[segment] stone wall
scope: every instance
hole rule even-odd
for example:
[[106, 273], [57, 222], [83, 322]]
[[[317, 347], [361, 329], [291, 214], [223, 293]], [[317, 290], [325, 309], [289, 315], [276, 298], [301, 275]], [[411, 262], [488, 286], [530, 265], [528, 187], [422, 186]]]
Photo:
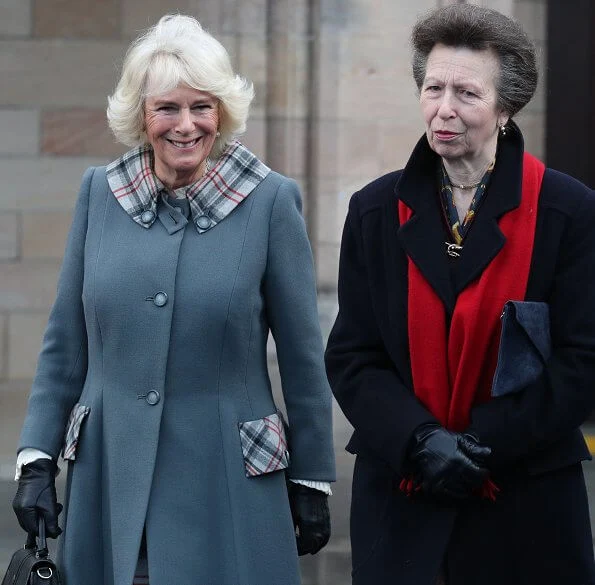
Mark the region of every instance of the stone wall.
[[[440, 4], [441, 0], [166, 0], [5, 0], [0, 4], [0, 162], [0, 396], [11, 389], [25, 392], [33, 375], [42, 335], [53, 298], [66, 234], [80, 179], [85, 168], [110, 161], [125, 149], [113, 141], [105, 121], [106, 97], [115, 85], [125, 49], [133, 37], [168, 11], [195, 14], [229, 49], [236, 69], [254, 81], [257, 94], [244, 142], [274, 168], [299, 180], [304, 193], [305, 211], [316, 259], [319, 288], [332, 294], [336, 286], [338, 245], [349, 196], [372, 178], [402, 165], [423, 129], [410, 72], [408, 39], [413, 22], [421, 12]], [[544, 51], [545, 47], [545, 0], [500, 0], [483, 2], [519, 18]], [[543, 155], [544, 92], [541, 85], [537, 96], [518, 120], [526, 132], [528, 148], [538, 155]]]
[[[315, 244], [317, 253], [319, 288], [326, 291], [335, 290], [338, 267], [338, 252], [343, 222], [351, 194], [371, 179], [404, 165], [413, 147], [424, 131], [409, 63], [410, 53], [408, 42], [412, 26], [419, 15], [437, 6], [452, 3], [447, 0], [420, 0], [413, 2], [386, 0], [349, 0], [323, 0], [321, 43], [324, 51], [319, 67], [322, 86], [320, 99], [323, 115], [319, 123], [319, 139], [323, 153], [317, 193], [319, 210]], [[545, 20], [546, 0], [484, 0], [473, 3], [496, 9], [518, 19], [536, 43], [540, 54], [540, 71], [545, 72]], [[540, 158], [544, 156], [545, 81], [542, 74], [536, 96], [516, 120], [525, 134], [527, 149]]]
[[[0, 7], [0, 189], [0, 480], [13, 474], [17, 438], [48, 312], [52, 303], [66, 235], [82, 172], [90, 165], [105, 164], [126, 149], [113, 141], [105, 120], [106, 98], [116, 83], [124, 52], [132, 38], [168, 11], [194, 14], [230, 51], [235, 68], [255, 83], [256, 97], [244, 142], [273, 168], [297, 179], [303, 189], [306, 217], [316, 259], [323, 330], [328, 332], [336, 311], [335, 293], [340, 235], [350, 195], [373, 178], [403, 165], [423, 129], [414, 84], [410, 74], [408, 36], [418, 15], [449, 0], [182, 0], [2, 0]], [[348, 507], [352, 458], [342, 450], [351, 429], [337, 408], [334, 425], [339, 477], [331, 503], [333, 514], [333, 538], [323, 555], [303, 559], [304, 585], [330, 585], [349, 581]], [[546, 0], [486, 0], [482, 3], [518, 18], [544, 52]], [[518, 120], [526, 135], [528, 149], [541, 157], [544, 152], [544, 103], [543, 80], [537, 96]], [[279, 387], [272, 345], [270, 366], [276, 393]]]

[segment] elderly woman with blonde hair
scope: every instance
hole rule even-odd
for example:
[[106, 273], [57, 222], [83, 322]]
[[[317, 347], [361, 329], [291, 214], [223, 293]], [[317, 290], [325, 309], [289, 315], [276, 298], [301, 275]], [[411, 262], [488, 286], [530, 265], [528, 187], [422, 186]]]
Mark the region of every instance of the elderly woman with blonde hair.
[[[334, 476], [330, 391], [325, 375], [312, 259], [296, 183], [271, 170], [235, 138], [243, 131], [254, 92], [251, 84], [233, 72], [226, 50], [190, 16], [167, 16], [133, 43], [125, 59], [121, 79], [109, 100], [108, 119], [116, 138], [133, 148], [108, 166], [89, 169], [83, 177], [55, 300], [47, 327], [20, 441], [17, 465], [18, 488], [13, 505], [22, 528], [34, 534], [41, 516], [51, 537], [60, 535], [55, 479], [59, 454], [69, 463], [58, 562], [67, 583], [91, 585], [172, 584], [262, 585], [299, 584], [298, 554], [315, 553], [328, 542], [330, 527], [327, 499]], [[270, 331], [276, 340], [288, 424], [274, 402], [267, 367], [267, 339]]]

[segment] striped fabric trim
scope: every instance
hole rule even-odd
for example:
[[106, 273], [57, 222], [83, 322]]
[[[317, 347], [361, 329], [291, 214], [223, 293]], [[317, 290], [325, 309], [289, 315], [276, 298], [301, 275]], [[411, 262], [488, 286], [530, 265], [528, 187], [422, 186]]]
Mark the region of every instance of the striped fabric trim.
[[81, 425], [84, 419], [89, 414], [90, 408], [77, 402], [71, 411], [66, 430], [63, 450], [62, 455], [63, 459], [74, 461], [76, 458], [76, 452]]
[[[189, 201], [194, 225], [200, 234], [211, 229], [231, 213], [254, 189], [271, 172], [269, 168], [244, 146], [238, 141], [232, 141], [204, 176], [194, 183], [184, 188], [185, 194]], [[154, 162], [154, 154], [151, 145], [144, 145], [129, 151], [105, 167], [109, 186], [121, 207], [139, 225], [145, 228], [151, 227], [157, 216], [157, 207], [160, 193], [167, 189], [153, 172]], [[152, 220], [143, 222], [140, 215], [147, 211], [153, 212]]]

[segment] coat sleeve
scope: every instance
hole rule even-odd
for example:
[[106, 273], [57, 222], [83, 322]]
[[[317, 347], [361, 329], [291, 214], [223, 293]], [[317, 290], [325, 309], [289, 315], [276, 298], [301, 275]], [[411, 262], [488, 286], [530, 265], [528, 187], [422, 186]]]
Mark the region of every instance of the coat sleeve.
[[271, 211], [267, 262], [264, 286], [266, 310], [271, 331], [275, 340], [283, 393], [288, 415], [291, 462], [289, 472], [290, 478], [324, 481], [335, 481], [335, 471], [332, 426], [332, 397], [324, 369], [322, 340], [318, 316], [316, 286], [312, 255], [301, 210], [301, 200], [298, 188], [294, 181], [285, 178], [279, 187]]
[[65, 429], [70, 411], [81, 394], [87, 370], [87, 339], [82, 299], [85, 239], [86, 235], [90, 185], [94, 169], [90, 168], [85, 172], [75, 208], [72, 225], [68, 237], [57, 289], [56, 299], [50, 313], [29, 398], [27, 410], [19, 444], [19, 451], [25, 448], [39, 449], [57, 458], [63, 443]]
[[[552, 355], [542, 375], [534, 382], [520, 392], [494, 399], [472, 410], [472, 429], [484, 443], [492, 448], [492, 465], [499, 466], [510, 464], [525, 457], [537, 454], [576, 430], [588, 417], [595, 404], [595, 228], [595, 193], [582, 185], [579, 191], [582, 196], [570, 215], [557, 260], [554, 281], [549, 300], [552, 344]], [[565, 188], [567, 198], [569, 184], [567, 180]]]
[[327, 372], [333, 393], [346, 416], [355, 429], [356, 444], [362, 443], [366, 451], [386, 461], [398, 472], [402, 474], [407, 448], [414, 429], [424, 422], [438, 422], [423, 406], [405, 384], [389, 355], [383, 340], [373, 308], [362, 241], [361, 223], [356, 194], [352, 197], [342, 236], [339, 269], [338, 294], [339, 312], [329, 338], [325, 356]]

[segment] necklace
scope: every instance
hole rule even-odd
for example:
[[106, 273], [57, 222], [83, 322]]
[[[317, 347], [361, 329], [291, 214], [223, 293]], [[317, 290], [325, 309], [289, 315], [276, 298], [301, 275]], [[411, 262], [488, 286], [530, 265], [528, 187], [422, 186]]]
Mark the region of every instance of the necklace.
[[475, 183], [469, 185], [459, 184], [455, 184], [451, 182], [450, 177], [448, 179], [451, 186], [459, 189], [466, 190], [474, 189], [478, 187], [481, 183], [481, 180]]
[[450, 177], [447, 172], [443, 161], [442, 164], [443, 171], [447, 179], [450, 186], [456, 188], [463, 190], [467, 190], [476, 189], [482, 182], [485, 173], [493, 167], [495, 163], [495, 160], [490, 163], [490, 164], [484, 173], [479, 181], [472, 184], [467, 185], [463, 184], [457, 184], [453, 183]]

